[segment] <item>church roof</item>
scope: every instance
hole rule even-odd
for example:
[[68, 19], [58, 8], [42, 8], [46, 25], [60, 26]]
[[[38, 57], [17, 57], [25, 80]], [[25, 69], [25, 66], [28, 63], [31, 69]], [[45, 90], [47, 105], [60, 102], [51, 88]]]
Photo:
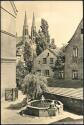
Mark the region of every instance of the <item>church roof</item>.
[[35, 26], [35, 20], [34, 11], [33, 14], [32, 26]]

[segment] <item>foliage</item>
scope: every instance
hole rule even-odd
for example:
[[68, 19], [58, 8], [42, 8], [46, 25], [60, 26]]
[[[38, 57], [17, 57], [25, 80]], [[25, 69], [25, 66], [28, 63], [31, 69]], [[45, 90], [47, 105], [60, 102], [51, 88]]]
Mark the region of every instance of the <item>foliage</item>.
[[53, 37], [51, 40], [51, 44], [48, 46], [52, 49], [56, 49], [55, 41]]
[[43, 19], [41, 19], [41, 24], [40, 28], [42, 29], [39, 29], [38, 34], [36, 40], [37, 47], [36, 50], [38, 56], [43, 50], [45, 50], [47, 48], [50, 42], [50, 38], [48, 30], [48, 26], [49, 28], [47, 21]]
[[19, 61], [16, 67], [16, 82], [18, 87], [20, 88], [22, 83], [23, 83], [23, 80], [26, 74], [27, 76], [28, 72], [25, 68], [22, 62], [20, 61]]
[[31, 45], [29, 44], [27, 43], [29, 42], [25, 42], [24, 53], [24, 59], [26, 67], [26, 71], [27, 69], [30, 73], [31, 72], [33, 64], [33, 60], [32, 53]]
[[45, 39], [48, 44], [50, 41], [50, 39], [48, 29], [49, 27], [47, 21], [43, 19], [41, 19], [41, 26], [40, 26], [44, 35], [45, 35]]
[[52, 67], [52, 68], [54, 72], [54, 76], [59, 73], [59, 71], [65, 70], [64, 69], [65, 58], [65, 54], [63, 50], [62, 51], [62, 48], [57, 56], [56, 63], [55, 61], [55, 66]]
[[54, 72], [55, 70], [59, 71], [63, 69], [64, 68], [64, 64], [62, 60], [63, 56], [62, 58], [58, 56], [57, 55], [57, 59], [55, 63], [55, 67], [53, 68]]
[[23, 41], [21, 40], [20, 42], [16, 44], [16, 47], [18, 47], [22, 45], [23, 45]]
[[24, 93], [27, 94], [28, 97], [32, 99], [38, 98], [37, 97], [38, 95], [43, 93], [44, 92], [48, 91], [47, 86], [47, 81], [46, 77], [42, 76], [38, 74], [30, 74], [32, 73], [28, 74], [29, 75], [25, 76], [22, 88]]

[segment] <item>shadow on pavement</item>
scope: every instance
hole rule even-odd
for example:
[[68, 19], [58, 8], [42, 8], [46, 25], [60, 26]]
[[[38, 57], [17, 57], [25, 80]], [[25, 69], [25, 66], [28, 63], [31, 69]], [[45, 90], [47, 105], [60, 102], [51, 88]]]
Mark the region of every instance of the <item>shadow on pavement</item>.
[[74, 124], [72, 123], [79, 124], [77, 123], [83, 124], [83, 119], [73, 119], [69, 117], [66, 118], [55, 122], [49, 123], [52, 124], [68, 124], [66, 123], [71, 124], [71, 123]]

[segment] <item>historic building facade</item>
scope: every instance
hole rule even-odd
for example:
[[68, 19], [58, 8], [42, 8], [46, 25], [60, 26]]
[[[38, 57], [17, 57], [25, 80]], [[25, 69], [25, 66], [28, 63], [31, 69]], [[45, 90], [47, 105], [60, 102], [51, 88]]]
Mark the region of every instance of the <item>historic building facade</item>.
[[47, 77], [53, 77], [54, 72], [53, 72], [52, 68], [55, 64], [55, 62], [57, 58], [56, 56], [57, 54], [58, 53], [56, 49], [50, 49], [48, 48], [46, 49], [38, 56], [37, 57], [34, 61], [34, 72], [38, 72], [42, 75], [43, 75]]
[[83, 21], [82, 19], [76, 30], [73, 36], [69, 42], [68, 43], [68, 44], [65, 49], [65, 79], [83, 79]]
[[15, 88], [16, 86], [16, 30], [15, 25], [16, 27], [16, 22], [17, 10], [15, 5], [13, 1], [2, 1], [1, 4], [1, 96], [3, 97], [5, 93], [4, 93], [6, 88]]

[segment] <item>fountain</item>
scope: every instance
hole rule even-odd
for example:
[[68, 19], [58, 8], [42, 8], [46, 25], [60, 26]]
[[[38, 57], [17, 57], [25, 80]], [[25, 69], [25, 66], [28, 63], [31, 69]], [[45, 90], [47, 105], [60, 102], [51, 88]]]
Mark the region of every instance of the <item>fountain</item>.
[[41, 96], [41, 100], [43, 103], [45, 99], [43, 95]]
[[35, 100], [28, 102], [26, 110], [26, 114], [29, 115], [42, 117], [55, 116], [56, 116], [63, 112], [63, 104], [59, 101], [57, 100], [45, 99], [46, 98], [42, 95], [40, 100]]

